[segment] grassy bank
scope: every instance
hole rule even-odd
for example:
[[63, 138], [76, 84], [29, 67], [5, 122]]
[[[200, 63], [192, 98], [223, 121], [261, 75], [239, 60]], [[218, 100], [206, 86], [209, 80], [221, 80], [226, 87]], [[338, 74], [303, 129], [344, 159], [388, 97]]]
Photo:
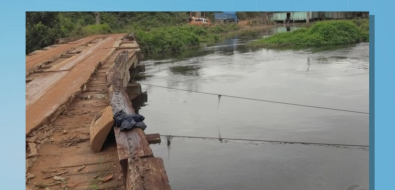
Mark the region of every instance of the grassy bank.
[[[189, 17], [189, 12], [99, 12], [100, 24], [96, 24], [95, 12], [26, 12], [26, 54], [50, 45], [53, 45], [56, 39], [68, 37], [79, 38], [96, 34], [121, 33], [128, 33], [133, 31], [140, 39], [142, 49], [149, 54], [157, 54], [171, 52], [179, 52], [186, 48], [191, 48], [199, 45], [203, 43], [208, 44], [212, 44], [227, 37], [241, 33], [246, 34], [249, 32], [252, 34], [253, 28], [249, 31], [244, 31], [245, 28], [240, 29], [239, 26], [230, 24], [206, 28], [186, 26], [186, 22]], [[253, 20], [255, 18], [261, 18], [264, 13], [252, 12], [238, 12], [239, 19]], [[204, 12], [203, 15], [214, 21], [214, 12]]]
[[259, 40], [252, 42], [248, 44], [249, 46], [270, 47], [310, 47], [315, 46], [336, 45], [340, 45], [356, 43], [360, 42], [369, 41], [369, 23], [368, 19], [350, 20], [328, 21], [324, 21], [318, 22], [307, 28], [302, 28], [291, 32], [281, 33], [276, 34], [267, 38], [263, 38]]
[[218, 25], [210, 27], [204, 27], [187, 25], [164, 27], [151, 28], [150, 30], [135, 30], [134, 32], [137, 40], [143, 52], [149, 55], [154, 55], [158, 54], [167, 53], [179, 52], [189, 48], [198, 46], [202, 43], [214, 43], [220, 40], [229, 33], [232, 33], [239, 30], [241, 28], [235, 24], [225, 24], [223, 25]]
[[[56, 39], [68, 37], [72, 37], [76, 38], [83, 37], [95, 34], [124, 33], [141, 30], [146, 32], [160, 28], [166, 28], [166, 33], [168, 32], [170, 36], [177, 32], [173, 27], [185, 25], [189, 16], [189, 12], [99, 12], [100, 24], [96, 24], [95, 12], [26, 12], [26, 54], [50, 45], [53, 45]], [[220, 38], [222, 34], [232, 30], [231, 28], [214, 27], [205, 31], [208, 35], [195, 34], [199, 37], [199, 42], [211, 42]], [[247, 12], [237, 12], [241, 19], [250, 19], [258, 16], [262, 13]], [[180, 40], [184, 43], [174, 42], [182, 45], [178, 48], [169, 48], [175, 50], [183, 48], [183, 44], [189, 45], [193, 40]], [[203, 15], [212, 20], [214, 19], [214, 12], [204, 12]], [[147, 34], [142, 36], [150, 36], [160, 33], [157, 31], [153, 31], [153, 34]], [[154, 49], [149, 45], [148, 49], [152, 49], [152, 52], [161, 52]], [[181, 34], [185, 28], [181, 27]]]

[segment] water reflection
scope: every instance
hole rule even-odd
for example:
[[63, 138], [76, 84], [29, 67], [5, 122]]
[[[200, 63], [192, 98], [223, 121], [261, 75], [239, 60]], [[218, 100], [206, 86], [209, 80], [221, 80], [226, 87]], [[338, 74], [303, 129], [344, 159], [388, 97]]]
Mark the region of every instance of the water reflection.
[[197, 76], [199, 76], [199, 72], [197, 71], [202, 67], [198, 65], [182, 65], [180, 66], [172, 66], [169, 68], [172, 73], [172, 74], [179, 75]]
[[[289, 144], [254, 143], [227, 141], [227, 138], [263, 139], [327, 143], [362, 144], [369, 144], [369, 115], [363, 115], [296, 107], [220, 97], [147, 86], [143, 86], [150, 94], [149, 105], [139, 111], [147, 118], [147, 133], [157, 133], [169, 135], [215, 137], [215, 140], [180, 139], [180, 138], [169, 139], [167, 143], [152, 146], [155, 155], [164, 159], [166, 169], [173, 189], [260, 189], [264, 188], [269, 189], [345, 189], [351, 182], [369, 186], [369, 150], [365, 149]], [[363, 43], [346, 46], [335, 46], [305, 49], [275, 49], [250, 48], [242, 45], [251, 38], [240, 35], [218, 43], [213, 46], [194, 50], [179, 56], [169, 57], [164, 60], [147, 60], [146, 72], [148, 76], [144, 83], [183, 89], [253, 98], [355, 110], [368, 112], [369, 106], [369, 52], [369, 43]], [[262, 35], [273, 32], [267, 29]], [[170, 146], [172, 159], [170, 161]]]

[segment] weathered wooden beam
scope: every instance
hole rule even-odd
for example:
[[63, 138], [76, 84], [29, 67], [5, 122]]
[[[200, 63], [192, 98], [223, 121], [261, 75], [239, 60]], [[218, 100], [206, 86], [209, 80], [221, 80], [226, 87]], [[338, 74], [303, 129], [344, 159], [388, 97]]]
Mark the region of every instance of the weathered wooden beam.
[[91, 148], [94, 152], [98, 152], [101, 150], [104, 143], [109, 133], [112, 128], [114, 123], [113, 116], [112, 107], [108, 106], [99, 113], [93, 120], [90, 126], [90, 144]]
[[125, 90], [127, 94], [130, 98], [130, 96], [140, 95], [142, 93], [141, 86], [139, 83], [134, 83], [130, 84], [130, 82], [127, 86], [126, 90]]
[[[115, 126], [113, 129], [115, 134], [119, 159], [124, 178], [124, 182], [127, 190], [137, 190], [144, 189], [148, 190], [155, 189], [170, 189], [169, 182], [164, 167], [162, 159], [154, 158], [146, 136], [142, 129], [138, 128], [134, 128], [126, 131], [121, 131], [119, 127]], [[107, 83], [109, 87], [109, 100], [114, 114], [121, 110], [127, 114], [131, 114], [135, 113], [130, 100], [125, 90], [124, 80], [124, 71], [128, 72], [129, 68], [126, 67], [128, 60], [128, 52], [124, 50], [117, 58], [107, 74]]]
[[141, 64], [142, 65], [138, 64], [135, 68], [130, 68], [129, 71], [131, 77], [134, 78], [137, 74], [141, 72], [145, 72], [145, 65]]
[[153, 134], [146, 134], [146, 138], [149, 144], [156, 144], [161, 143], [160, 133], [159, 135], [159, 133], [155, 133]]
[[[139, 128], [135, 128], [131, 130], [125, 131], [121, 131], [120, 128], [115, 126], [113, 130], [115, 134], [117, 146], [119, 161], [123, 170], [124, 176], [127, 176], [128, 166], [128, 158], [136, 158], [154, 156], [148, 142], [145, 138], [144, 132]], [[114, 114], [121, 110], [122, 110], [127, 114], [133, 114], [134, 111], [126, 93], [122, 88], [118, 88], [114, 86], [111, 86], [109, 91], [111, 104]]]
[[[129, 162], [130, 169], [131, 173], [144, 173], [144, 178], [140, 181], [143, 181], [142, 186], [138, 185], [133, 186], [126, 186], [127, 190], [131, 189], [135, 189], [158, 190], [170, 190], [171, 188], [169, 184], [168, 179], [165, 168], [164, 167], [163, 161], [161, 158], [151, 157], [149, 158], [145, 158], [138, 160], [134, 160], [130, 159]], [[139, 179], [133, 179], [131, 180], [139, 181], [141, 180]], [[134, 183], [137, 184], [139, 183]]]

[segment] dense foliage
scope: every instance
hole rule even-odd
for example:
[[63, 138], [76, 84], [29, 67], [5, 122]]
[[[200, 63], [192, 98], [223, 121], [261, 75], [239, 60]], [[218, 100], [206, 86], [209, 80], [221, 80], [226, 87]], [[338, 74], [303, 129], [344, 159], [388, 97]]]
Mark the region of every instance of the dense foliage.
[[283, 33], [279, 33], [267, 38], [263, 38], [253, 42], [249, 44], [255, 46], [280, 47], [294, 47], [313, 46], [336, 45], [350, 44], [359, 42], [364, 41], [369, 41], [369, 23], [367, 19], [362, 20], [346, 21], [343, 20], [339, 21], [326, 21], [318, 22], [314, 24], [308, 28], [303, 28], [290, 32]]
[[101, 34], [112, 33], [129, 32], [135, 30], [143, 30], [147, 31], [153, 28], [161, 27], [174, 26], [186, 23], [190, 13], [184, 12], [100, 12], [100, 24], [96, 26], [96, 20], [94, 12], [26, 12], [26, 53], [54, 44], [56, 39], [67, 37], [81, 37], [94, 34]]
[[135, 35], [142, 51], [148, 54], [154, 54], [170, 52], [178, 52], [184, 49], [198, 45], [202, 42], [214, 42], [220, 39], [219, 35], [231, 31], [237, 30], [240, 28], [235, 24], [226, 24], [210, 27], [204, 27], [187, 25], [177, 26], [162, 27], [152, 28], [149, 31], [141, 29], [135, 31]]
[[55, 39], [63, 37], [65, 35], [58, 20], [56, 18], [58, 13], [47, 12], [43, 12], [33, 13], [27, 12], [26, 15], [26, 52], [28, 53], [35, 50], [42, 48], [49, 45], [53, 44]]
[[[124, 33], [135, 32], [140, 41], [144, 51], [152, 54], [157, 53], [170, 51], [175, 52], [179, 51], [185, 47], [197, 45], [201, 42], [214, 41], [219, 40], [219, 34], [229, 31], [233, 31], [238, 29], [237, 25], [233, 24], [206, 28], [190, 26], [186, 25], [187, 21], [190, 16], [188, 12], [100, 12], [100, 24], [96, 24], [96, 20], [94, 12], [26, 12], [26, 53], [54, 44], [56, 39], [67, 37], [82, 37], [93, 34]], [[214, 12], [207, 12], [202, 14], [213, 21], [214, 17]]]
[[[235, 24], [226, 24], [207, 27], [190, 26], [186, 24], [189, 17], [189, 12], [100, 12], [100, 24], [96, 24], [96, 20], [94, 12], [26, 12], [26, 53], [54, 44], [56, 39], [67, 37], [82, 37], [93, 34], [124, 33], [134, 32], [143, 51], [148, 54], [155, 54], [171, 52], [179, 52], [186, 48], [196, 46], [202, 43], [213, 43], [221, 39], [238, 34], [256, 34], [256, 31], [239, 30], [239, 26]], [[306, 29], [300, 29], [293, 32], [277, 34], [269, 38], [259, 40], [251, 44], [257, 46], [318, 46], [323, 45], [346, 44], [369, 40], [369, 24], [368, 20], [364, 19], [349, 21], [331, 21], [319, 22]], [[243, 19], [258, 18], [262, 17], [262, 13], [256, 12], [237, 12], [239, 19]], [[204, 12], [203, 15], [213, 21], [214, 19], [214, 12]]]

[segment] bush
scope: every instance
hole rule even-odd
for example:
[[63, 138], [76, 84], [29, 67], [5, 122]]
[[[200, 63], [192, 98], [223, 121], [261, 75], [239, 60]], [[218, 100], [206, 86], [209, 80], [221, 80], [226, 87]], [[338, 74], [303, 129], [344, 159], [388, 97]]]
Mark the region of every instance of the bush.
[[217, 34], [231, 31], [238, 30], [239, 28], [239, 26], [237, 24], [233, 23], [230, 24], [228, 23], [224, 24], [221, 24], [213, 26], [208, 28], [208, 32]]
[[285, 33], [279, 33], [267, 38], [264, 38], [254, 42], [250, 43], [250, 45], [257, 46], [314, 46], [335, 45], [338, 45], [355, 43], [363, 41], [368, 41], [369, 34], [368, 29], [368, 23], [365, 21], [357, 22], [360, 24], [360, 28], [354, 21], [325, 21], [321, 22], [317, 22], [309, 28], [298, 29], [294, 31]]
[[[147, 48], [143, 47], [144, 45], [140, 44], [142, 48], [153, 52], [179, 51], [190, 45], [193, 46], [197, 45], [201, 42], [215, 42], [224, 37], [239, 29], [239, 26], [235, 24], [227, 24], [210, 27], [205, 27], [191, 26], [186, 24], [190, 14], [185, 12], [99, 12], [101, 24], [97, 26], [94, 12], [26, 12], [26, 54], [33, 51], [53, 44], [56, 39], [67, 37], [82, 37], [94, 34], [121, 33], [137, 32], [141, 37], [141, 41], [146, 43]], [[207, 12], [202, 14], [213, 21], [214, 18], [214, 12]], [[238, 12], [237, 14], [244, 14], [247, 18], [257, 16], [257, 13], [242, 13]], [[157, 35], [159, 42], [153, 40]], [[170, 44], [166, 46], [165, 42]]]
[[197, 46], [202, 42], [207, 42], [209, 43], [216, 42], [222, 37], [227, 35], [223, 34], [240, 29], [236, 24], [224, 24], [210, 27], [203, 27], [199, 26], [187, 25], [164, 27], [152, 28], [149, 31], [141, 29], [134, 29], [136, 38], [143, 52], [147, 54], [157, 54], [171, 52], [179, 52], [185, 49], [190, 47]]
[[87, 35], [100, 34], [106, 34], [111, 33], [112, 30], [111, 29], [109, 25], [107, 24], [101, 24], [97, 25], [89, 25], [82, 28], [83, 35]]
[[26, 53], [29, 53], [33, 51], [53, 44], [55, 40], [64, 36], [64, 34], [59, 26], [56, 26], [52, 28], [49, 27], [40, 22], [36, 24], [32, 26], [31, 25], [27, 31], [26, 29]]
[[152, 29], [151, 31], [138, 30], [135, 34], [141, 49], [146, 53], [150, 54], [154, 54], [170, 52], [179, 52], [187, 47], [199, 45], [200, 41], [198, 36], [194, 33], [204, 33], [200, 29], [194, 28], [190, 26], [185, 26], [183, 27], [165, 27]]

